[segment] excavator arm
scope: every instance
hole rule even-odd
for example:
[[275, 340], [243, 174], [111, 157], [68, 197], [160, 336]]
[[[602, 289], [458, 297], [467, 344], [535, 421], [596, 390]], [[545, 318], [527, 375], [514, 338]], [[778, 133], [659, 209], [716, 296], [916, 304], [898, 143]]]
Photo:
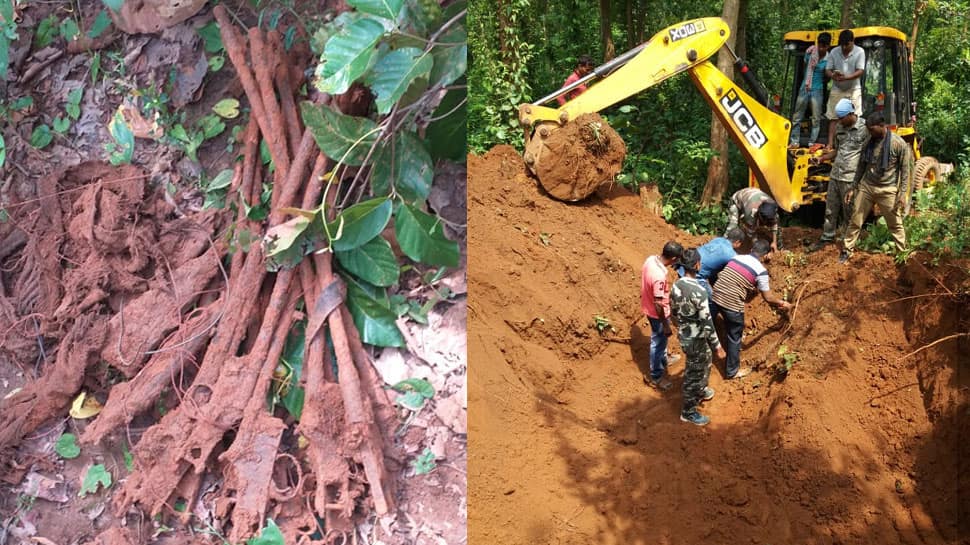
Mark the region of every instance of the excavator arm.
[[[550, 153], [544, 142], [556, 129], [582, 114], [597, 112], [683, 72], [688, 72], [693, 82], [742, 152], [754, 176], [765, 190], [769, 191], [783, 209], [790, 212], [801, 203], [801, 182], [794, 182], [789, 172], [787, 146], [790, 127], [789, 121], [773, 112], [750, 96], [708, 60], [724, 46], [731, 32], [727, 23], [717, 16], [684, 22], [665, 28], [639, 47], [596, 69], [585, 78], [531, 104], [524, 104], [519, 107], [520, 122], [526, 130], [525, 163], [534, 172], [539, 161], [556, 161], [555, 155]], [[542, 106], [581, 84], [594, 79], [602, 80], [582, 94], [558, 108]], [[791, 170], [804, 176], [807, 160], [805, 156]]]

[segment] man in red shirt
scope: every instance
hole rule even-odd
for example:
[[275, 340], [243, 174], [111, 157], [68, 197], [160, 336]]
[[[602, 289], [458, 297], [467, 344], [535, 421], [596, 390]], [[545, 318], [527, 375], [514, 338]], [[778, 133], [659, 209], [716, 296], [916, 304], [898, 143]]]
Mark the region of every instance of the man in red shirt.
[[[641, 309], [647, 317], [651, 327], [650, 372], [649, 382], [662, 391], [668, 390], [673, 384], [665, 377], [669, 361], [677, 361], [678, 357], [668, 358], [667, 351], [668, 337], [672, 334], [669, 303], [670, 285], [667, 280], [668, 269], [677, 263], [683, 252], [683, 246], [676, 242], [670, 241], [664, 245], [661, 255], [654, 255], [647, 258], [642, 267], [641, 298]], [[648, 381], [645, 375], [644, 382]]]
[[[579, 57], [576, 68], [565, 81], [562, 87], [568, 86], [589, 74], [595, 68], [591, 59], [588, 55], [583, 55]], [[575, 98], [587, 90], [587, 85], [579, 85], [578, 87], [558, 97], [557, 100], [560, 106], [565, 105], [566, 102]]]

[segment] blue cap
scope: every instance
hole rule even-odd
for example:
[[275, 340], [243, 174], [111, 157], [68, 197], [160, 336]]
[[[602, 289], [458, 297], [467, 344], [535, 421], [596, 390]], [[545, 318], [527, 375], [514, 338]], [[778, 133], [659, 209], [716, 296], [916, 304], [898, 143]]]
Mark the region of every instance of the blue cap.
[[853, 104], [850, 99], [845, 98], [841, 98], [835, 107], [835, 113], [839, 119], [843, 118], [849, 114], [854, 113], [855, 109]]

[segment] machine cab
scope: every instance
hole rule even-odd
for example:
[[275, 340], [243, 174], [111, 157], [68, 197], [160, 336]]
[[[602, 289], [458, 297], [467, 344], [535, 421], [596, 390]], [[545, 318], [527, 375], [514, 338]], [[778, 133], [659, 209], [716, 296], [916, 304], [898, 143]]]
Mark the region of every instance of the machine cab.
[[[863, 79], [862, 95], [863, 117], [874, 111], [883, 111], [887, 124], [908, 142], [913, 143], [915, 136], [916, 107], [912, 90], [912, 76], [905, 34], [893, 28], [885, 27], [863, 27], [853, 29], [855, 46], [864, 48], [866, 55], [866, 67]], [[787, 54], [786, 77], [786, 91], [782, 98], [782, 111], [790, 120], [794, 115], [795, 102], [804, 77], [807, 60], [805, 54], [808, 47], [815, 44], [817, 35], [824, 31], [795, 31], [784, 34], [784, 48]], [[818, 141], [827, 140], [828, 123], [823, 121]], [[831, 30], [832, 48], [835, 49], [840, 30]], [[826, 78], [823, 110], [827, 106], [830, 84]], [[803, 130], [801, 145], [805, 147], [811, 144], [807, 140], [808, 130]], [[810, 123], [810, 116], [807, 110], [804, 123]]]

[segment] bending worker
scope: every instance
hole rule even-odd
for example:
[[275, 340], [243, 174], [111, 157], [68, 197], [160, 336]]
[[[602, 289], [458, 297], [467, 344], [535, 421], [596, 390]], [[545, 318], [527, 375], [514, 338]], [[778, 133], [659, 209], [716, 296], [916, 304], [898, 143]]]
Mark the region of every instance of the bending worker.
[[725, 232], [738, 227], [744, 232], [747, 242], [753, 241], [760, 232], [770, 236], [764, 237], [770, 241], [770, 251], [777, 251], [780, 244], [780, 225], [778, 219], [778, 206], [776, 201], [766, 193], [759, 189], [750, 187], [739, 190], [732, 196], [728, 212], [728, 223]]

